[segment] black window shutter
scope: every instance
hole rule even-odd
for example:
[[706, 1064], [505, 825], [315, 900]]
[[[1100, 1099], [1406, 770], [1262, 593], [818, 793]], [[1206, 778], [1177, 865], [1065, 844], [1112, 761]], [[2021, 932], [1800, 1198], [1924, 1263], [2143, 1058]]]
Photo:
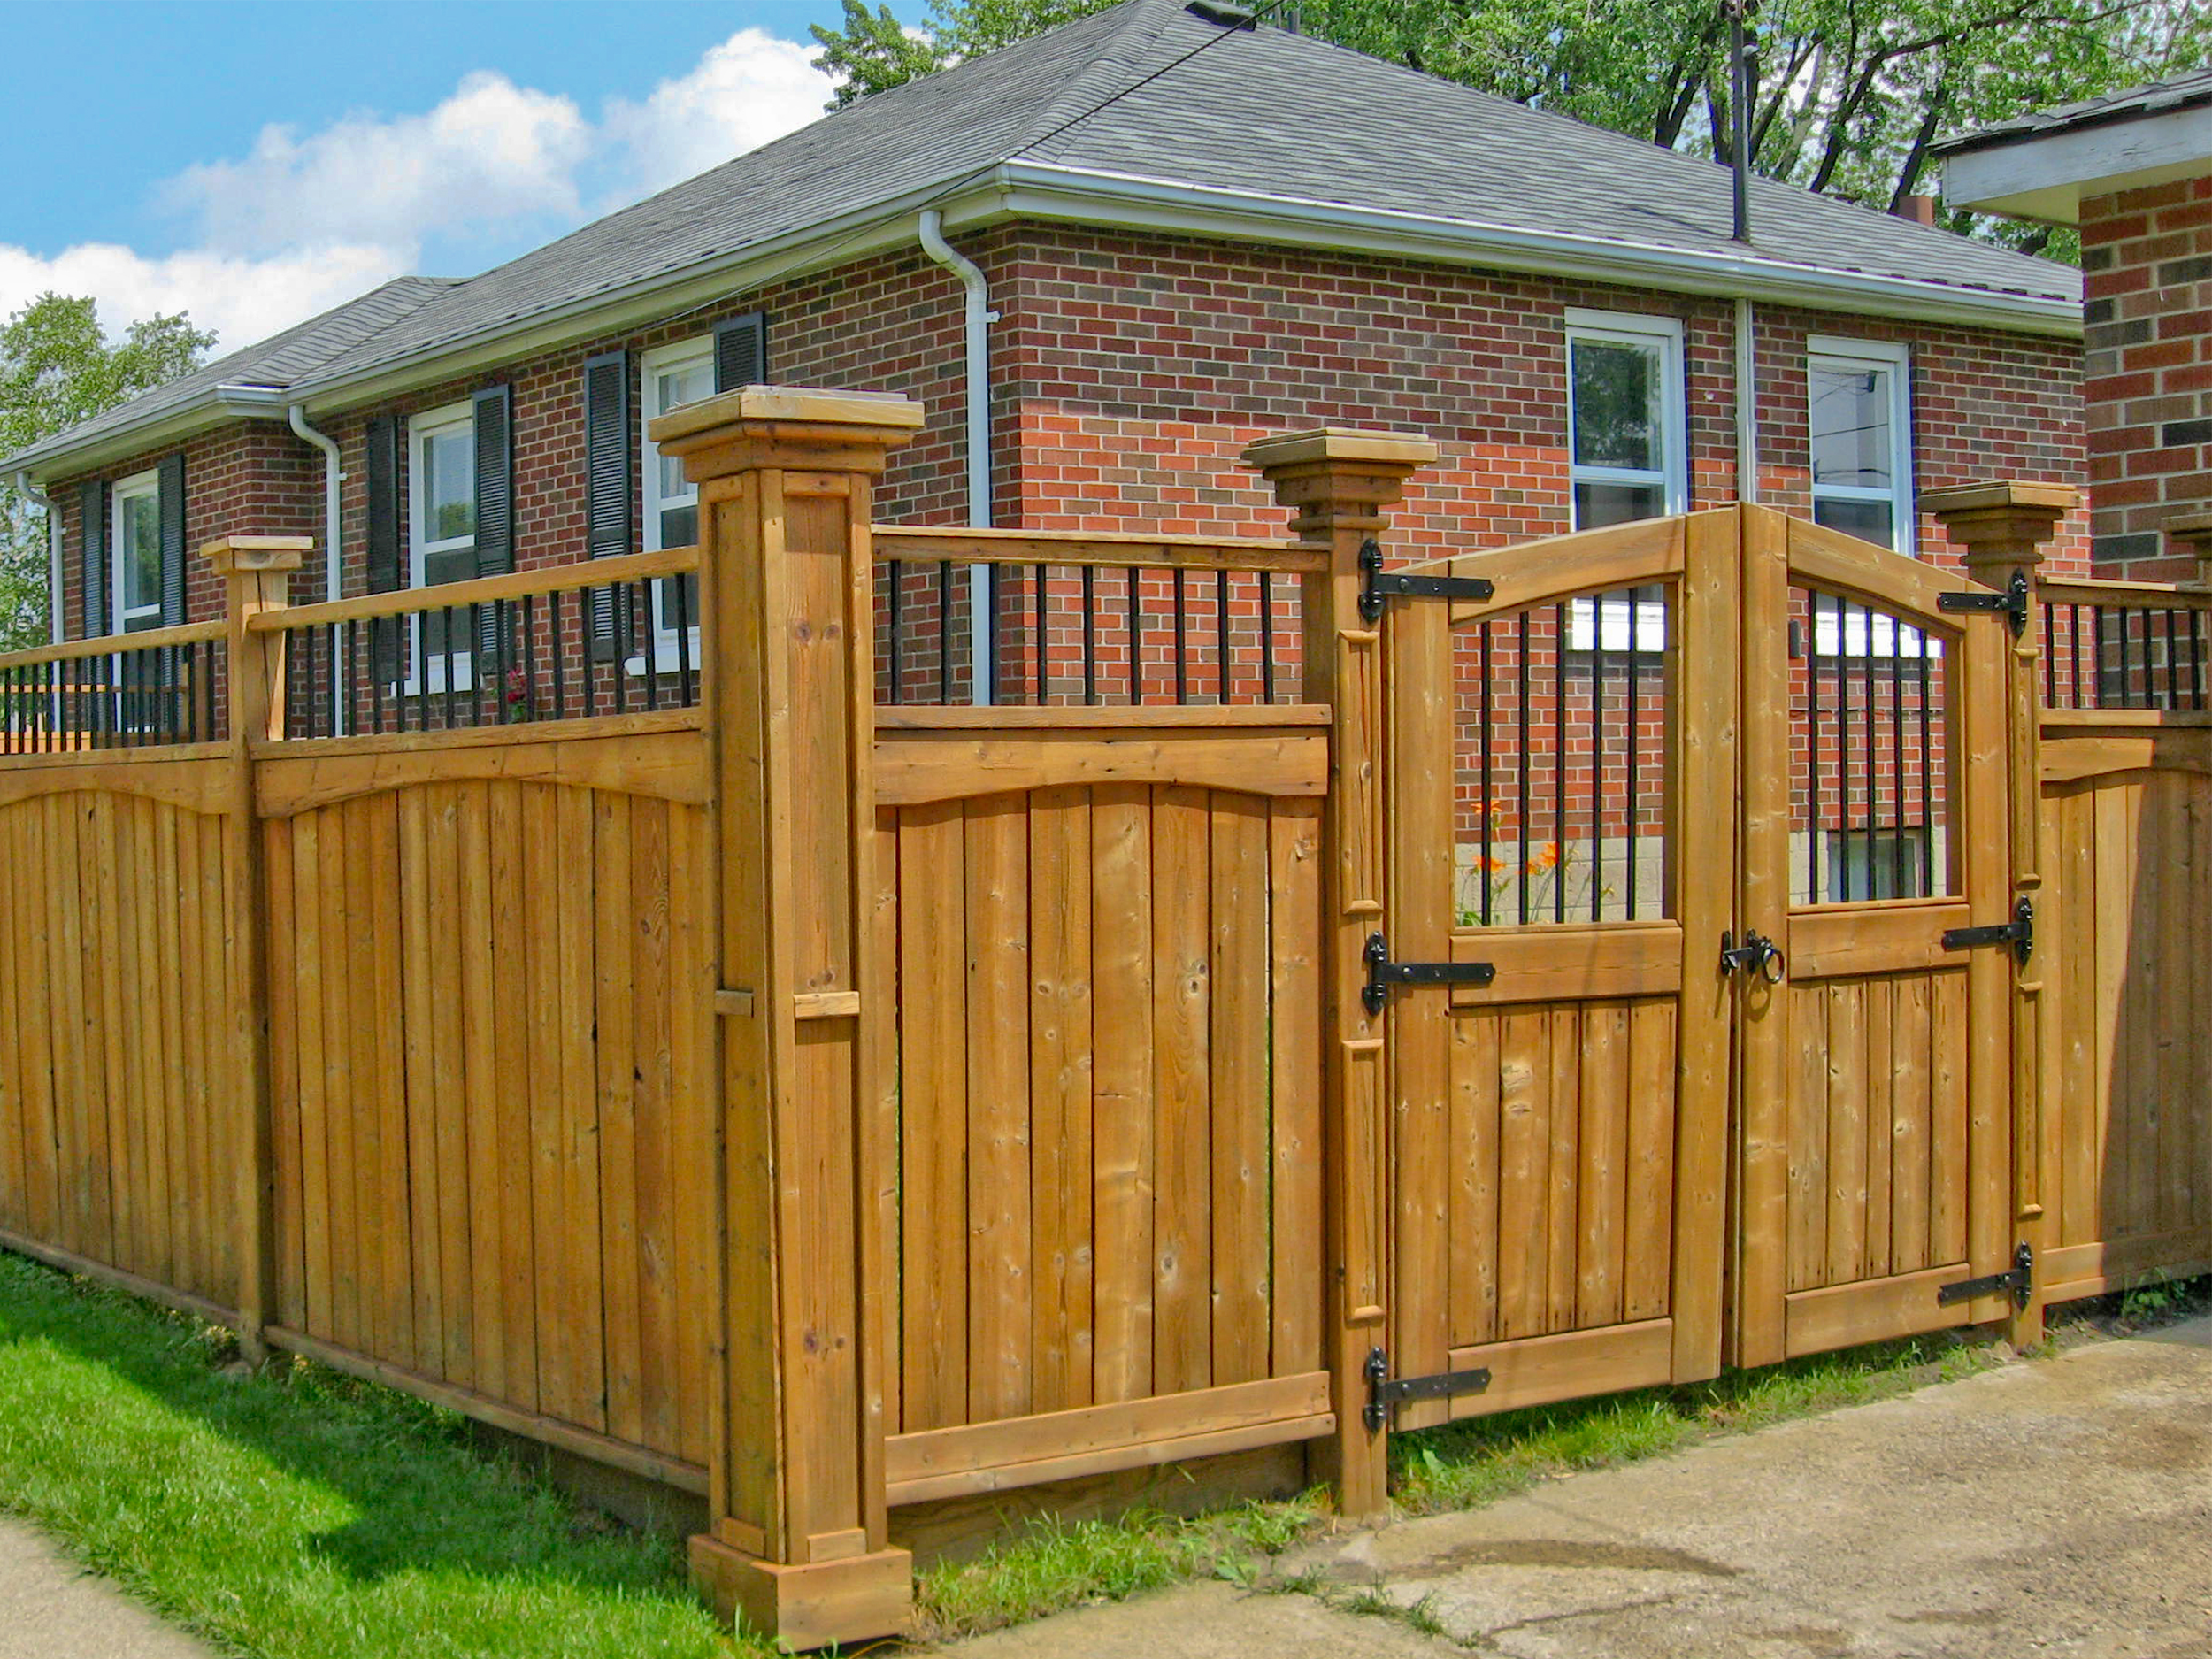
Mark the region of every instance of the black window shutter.
[[82, 556], [81, 574], [82, 638], [100, 637], [110, 632], [107, 566], [108, 487], [104, 480], [85, 483], [81, 493], [81, 511]]
[[185, 507], [186, 472], [184, 454], [179, 450], [162, 458], [157, 470], [158, 514], [161, 569], [161, 612], [163, 626], [177, 626], [186, 622], [186, 536]]
[[[366, 422], [365, 464], [366, 505], [365, 575], [370, 592], [392, 592], [403, 588], [399, 463], [400, 423], [392, 415], [373, 416]], [[399, 618], [386, 618], [372, 623], [372, 653], [375, 672], [383, 681], [395, 682], [402, 678], [401, 644], [405, 626]]]
[[715, 389], [718, 393], [768, 382], [765, 316], [761, 311], [723, 319], [714, 327]]
[[[629, 363], [626, 352], [618, 350], [589, 358], [583, 367], [588, 482], [588, 556], [594, 558], [617, 557], [632, 551], [633, 446], [630, 430]], [[594, 660], [614, 660], [628, 653], [627, 589], [611, 587], [590, 591], [590, 648]]]
[[[513, 570], [514, 523], [511, 453], [511, 388], [504, 383], [483, 388], [473, 395], [474, 490], [474, 545], [476, 570], [480, 579]], [[479, 648], [488, 662], [503, 661], [503, 604], [478, 606], [477, 621]]]

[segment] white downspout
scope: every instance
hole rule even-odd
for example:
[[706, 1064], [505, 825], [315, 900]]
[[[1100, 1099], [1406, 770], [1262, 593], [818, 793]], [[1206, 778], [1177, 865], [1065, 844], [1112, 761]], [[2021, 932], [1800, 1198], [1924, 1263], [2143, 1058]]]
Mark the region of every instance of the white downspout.
[[[979, 266], [952, 248], [943, 238], [941, 211], [926, 208], [918, 216], [920, 247], [933, 262], [955, 273], [964, 286], [965, 397], [968, 517], [971, 526], [988, 528], [992, 523], [991, 392], [989, 377], [988, 328], [1000, 316], [990, 309], [987, 278]], [[992, 566], [976, 564], [970, 572], [971, 649], [972, 702], [984, 705], [993, 701], [990, 616], [993, 602]]]
[[18, 472], [14, 481], [19, 491], [44, 511], [50, 580], [50, 641], [60, 644], [65, 637], [64, 584], [58, 517], [50, 498], [33, 484], [27, 472]]
[[[334, 602], [342, 597], [341, 521], [342, 473], [339, 444], [326, 435], [307, 425], [303, 404], [289, 404], [287, 416], [292, 433], [322, 450], [325, 459], [325, 506], [326, 598]], [[344, 699], [334, 697], [334, 733], [344, 735]]]
[[1747, 297], [1739, 296], [1734, 303], [1734, 349], [1737, 408], [1736, 446], [1737, 500], [1748, 503], [1759, 501], [1755, 319], [1754, 303]]

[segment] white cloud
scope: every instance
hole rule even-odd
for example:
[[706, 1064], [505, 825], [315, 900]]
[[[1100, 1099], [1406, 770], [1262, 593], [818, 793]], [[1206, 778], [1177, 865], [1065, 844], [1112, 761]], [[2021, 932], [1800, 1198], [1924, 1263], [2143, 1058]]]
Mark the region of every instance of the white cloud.
[[804, 126], [822, 114], [833, 86], [829, 78], [810, 65], [813, 49], [747, 27], [710, 50], [688, 73], [661, 81], [641, 103], [611, 99], [600, 123], [602, 145], [618, 159], [626, 202], [651, 194]]
[[243, 346], [345, 301], [406, 269], [405, 250], [370, 245], [336, 245], [296, 249], [258, 258], [196, 250], [152, 259], [117, 244], [88, 242], [49, 257], [0, 243], [0, 317], [11, 315], [45, 291], [94, 296], [103, 329], [119, 335], [132, 321], [159, 313], [188, 311], [196, 325], [217, 332], [220, 350]]
[[234, 251], [266, 252], [325, 242], [414, 246], [433, 231], [493, 230], [507, 220], [550, 214], [573, 219], [580, 209], [576, 173], [595, 150], [597, 137], [571, 100], [518, 87], [497, 73], [476, 71], [462, 80], [453, 95], [427, 112], [383, 120], [353, 115], [303, 139], [289, 127], [265, 127], [247, 158], [191, 165], [162, 188], [164, 204], [196, 219], [205, 245]]
[[466, 274], [802, 127], [823, 112], [833, 83], [808, 63], [813, 49], [747, 27], [711, 48], [687, 72], [663, 81], [641, 100], [608, 99], [595, 121], [570, 98], [521, 86], [495, 71], [472, 72], [430, 111], [385, 117], [352, 113], [317, 131], [266, 126], [243, 157], [195, 163], [156, 187], [156, 204], [185, 224], [188, 250], [157, 257], [111, 244], [83, 244], [47, 257], [0, 243], [0, 317], [46, 289], [94, 296], [110, 331], [157, 311], [186, 311], [227, 349], [250, 343], [406, 271], [423, 271], [428, 252], [442, 275]]

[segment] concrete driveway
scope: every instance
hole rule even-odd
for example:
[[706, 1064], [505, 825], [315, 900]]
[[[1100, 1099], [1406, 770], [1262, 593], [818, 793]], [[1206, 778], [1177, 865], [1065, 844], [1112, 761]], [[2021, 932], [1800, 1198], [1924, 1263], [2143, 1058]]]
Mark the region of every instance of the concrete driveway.
[[[1241, 1659], [1312, 1655], [1437, 1655], [1471, 1651], [1532, 1659], [1834, 1659], [1847, 1656], [2083, 1655], [2086, 1659], [2212, 1657], [2212, 1318], [2001, 1368], [1891, 1400], [1714, 1442], [1647, 1463], [1563, 1479], [1487, 1509], [1327, 1540], [1283, 1563], [1286, 1573], [1317, 1568], [1337, 1589], [1258, 1594], [1216, 1583], [1072, 1614], [957, 1645], [962, 1659]], [[1441, 1623], [1443, 1637], [1345, 1604], [1364, 1588]]]

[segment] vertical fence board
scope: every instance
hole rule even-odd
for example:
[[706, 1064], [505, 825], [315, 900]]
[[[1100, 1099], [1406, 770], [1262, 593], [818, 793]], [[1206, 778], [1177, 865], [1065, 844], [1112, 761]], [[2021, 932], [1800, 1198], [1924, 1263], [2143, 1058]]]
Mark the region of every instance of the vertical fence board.
[[911, 809], [901, 816], [900, 856], [902, 876], [900, 1041], [904, 1087], [902, 1093], [902, 1424], [911, 1432], [968, 1421], [967, 1190], [963, 1160], [967, 1140], [965, 822], [960, 805]]
[[969, 1414], [976, 1422], [1025, 1414], [1030, 1410], [1033, 1320], [1029, 1066], [1029, 883], [1025, 804], [1021, 796], [990, 796], [969, 803], [965, 825], [967, 969], [967, 1148]]
[[1154, 791], [1154, 935], [1157, 964], [1154, 979], [1155, 1156], [1154, 1285], [1155, 1343], [1152, 1393], [1165, 1394], [1205, 1387], [1210, 1380], [1211, 1215], [1210, 1210], [1209, 1010], [1210, 823], [1204, 791], [1164, 787]]
[[1270, 812], [1270, 1000], [1272, 1192], [1271, 1288], [1274, 1374], [1289, 1375], [1321, 1368], [1323, 1210], [1321, 1094], [1322, 1068], [1319, 871], [1320, 821], [1317, 804], [1309, 798], [1286, 797], [1272, 802]]
[[1087, 1407], [1093, 1400], [1092, 950], [1091, 818], [1087, 792], [1073, 787], [1038, 791], [1030, 806], [1031, 1090], [1033, 1123], [1030, 1148], [1034, 1237], [1034, 1410], [1049, 1411]]
[[1213, 1318], [1210, 1380], [1217, 1386], [1262, 1379], [1269, 1374], [1270, 1314], [1268, 1088], [1268, 826], [1265, 803], [1252, 797], [1216, 794], [1211, 803], [1210, 982], [1212, 990], [1210, 1033]]
[[1093, 930], [1094, 1016], [1100, 1038], [1094, 1060], [1094, 1153], [1095, 1171], [1095, 1399], [1103, 1404], [1151, 1394], [1155, 1342], [1153, 1258], [1155, 1169], [1153, 1041], [1153, 849], [1149, 794], [1142, 787], [1117, 785], [1093, 790], [1094, 913], [1113, 918], [1112, 926]]

